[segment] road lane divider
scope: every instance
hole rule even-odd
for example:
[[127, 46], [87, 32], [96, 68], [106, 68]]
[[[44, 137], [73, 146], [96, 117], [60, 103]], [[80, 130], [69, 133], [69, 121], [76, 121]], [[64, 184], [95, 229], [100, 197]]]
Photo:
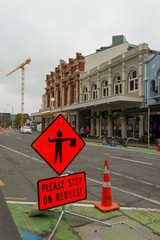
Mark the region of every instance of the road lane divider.
[[[114, 159], [119, 159], [120, 160], [132, 162], [140, 164], [148, 165], [152, 166], [150, 165], [154, 165], [152, 163], [148, 163], [136, 160], [126, 159], [128, 158], [123, 158], [115, 156], [111, 156], [110, 154], [110, 157]], [[104, 155], [106, 155], [105, 153]]]
[[25, 154], [18, 151], [5, 146], [1, 144], [0, 143], [0, 147], [4, 148], [8, 150], [21, 155], [31, 159], [45, 164], [45, 162], [31, 156]]

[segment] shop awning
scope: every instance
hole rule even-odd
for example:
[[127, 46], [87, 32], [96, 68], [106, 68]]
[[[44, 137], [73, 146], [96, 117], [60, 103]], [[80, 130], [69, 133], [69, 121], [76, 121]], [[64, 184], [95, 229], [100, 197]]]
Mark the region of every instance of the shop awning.
[[122, 114], [133, 114], [131, 115], [136, 114], [147, 114], [148, 112], [148, 110], [150, 107], [150, 112], [159, 112], [160, 110], [160, 105], [153, 105], [155, 106], [151, 106], [144, 108], [133, 108], [127, 109], [122, 111]]
[[111, 114], [107, 115], [102, 115], [102, 118], [110, 118], [114, 116]]

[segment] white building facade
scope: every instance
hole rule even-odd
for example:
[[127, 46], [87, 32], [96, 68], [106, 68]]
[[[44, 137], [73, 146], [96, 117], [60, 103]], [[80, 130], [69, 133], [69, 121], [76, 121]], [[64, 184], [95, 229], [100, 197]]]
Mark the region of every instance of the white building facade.
[[[81, 74], [80, 85], [81, 92], [80, 93], [80, 103], [83, 104], [84, 108], [90, 110], [90, 120], [91, 136], [98, 136], [104, 133], [110, 137], [116, 135], [123, 137], [127, 137], [132, 136], [137, 137], [143, 135], [143, 116], [134, 116], [134, 113], [130, 116], [125, 116], [124, 111], [129, 108], [140, 108], [144, 107], [144, 63], [148, 58], [148, 44], [140, 44], [140, 45], [131, 49], [121, 53], [120, 55], [105, 62], [88, 71]], [[112, 49], [114, 52], [114, 47]]]

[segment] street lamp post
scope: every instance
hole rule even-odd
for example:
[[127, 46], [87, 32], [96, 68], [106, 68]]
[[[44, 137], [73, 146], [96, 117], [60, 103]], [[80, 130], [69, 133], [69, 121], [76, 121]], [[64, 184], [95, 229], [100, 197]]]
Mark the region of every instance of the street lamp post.
[[5, 104], [12, 107], [12, 130], [13, 128], [13, 105], [11, 104]]
[[40, 102], [40, 107], [41, 105], [40, 112], [43, 111], [43, 102]]
[[51, 112], [52, 110], [53, 103], [55, 100], [55, 98], [51, 98], [51, 99], [50, 103], [51, 101], [50, 107]]

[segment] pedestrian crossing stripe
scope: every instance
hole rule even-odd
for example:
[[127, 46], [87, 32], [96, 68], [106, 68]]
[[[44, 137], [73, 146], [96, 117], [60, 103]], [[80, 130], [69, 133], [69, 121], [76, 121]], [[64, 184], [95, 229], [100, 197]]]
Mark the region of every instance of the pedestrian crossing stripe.
[[4, 186], [4, 184], [0, 179], [0, 186]]

